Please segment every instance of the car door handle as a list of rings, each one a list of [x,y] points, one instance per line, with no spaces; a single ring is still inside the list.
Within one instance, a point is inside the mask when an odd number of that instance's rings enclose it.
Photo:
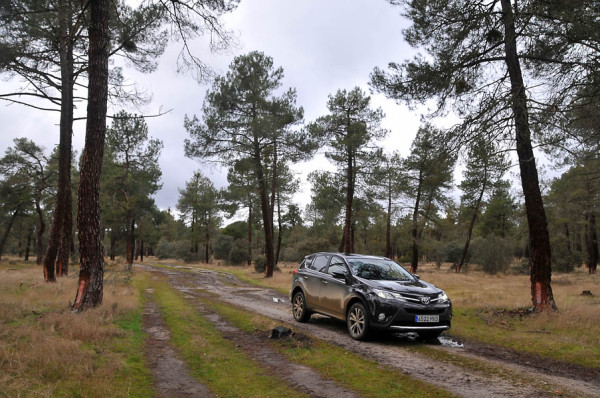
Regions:
[[[321,283],[324,284],[328,284],[328,281],[324,280],[321,280]]]

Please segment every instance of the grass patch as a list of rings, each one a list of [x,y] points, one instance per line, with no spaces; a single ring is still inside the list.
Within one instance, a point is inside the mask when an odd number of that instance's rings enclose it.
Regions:
[[[72,271],[72,276],[61,278],[55,283],[44,283],[41,268],[31,263],[10,262],[0,264],[0,382],[3,396],[80,397],[140,397],[153,395],[152,381],[142,356],[141,313],[135,290],[129,285],[116,282],[104,288],[104,304],[98,308],[73,315],[70,310],[70,301],[75,295],[77,284],[76,272]]]
[[[264,368],[242,352],[238,350],[215,329],[214,325],[201,316],[181,295],[156,276],[152,277],[146,274],[137,284],[140,289],[145,289],[151,287],[154,291],[154,297],[160,307],[167,325],[171,332],[171,341],[185,360],[193,376],[212,390],[216,395],[231,397],[301,397],[305,395],[293,389],[286,384],[272,375],[272,370]]]
[[[397,370],[385,367],[334,345],[318,340],[307,337],[299,339],[273,341],[273,343],[290,361],[308,366],[314,369],[324,376],[366,397],[444,397],[452,397],[451,393],[429,384],[420,381],[410,377]],[[245,311],[220,302],[216,300],[202,299],[203,303],[215,311],[233,325],[242,330],[249,333],[258,331],[266,335],[271,328],[281,323],[259,315],[250,315]]]
[[[593,368],[600,368],[600,342],[598,326],[598,318],[586,328],[585,323],[572,326],[569,314],[531,314],[523,316],[516,315],[505,309],[492,308],[488,309],[467,308],[455,310],[451,334],[460,338],[508,348],[515,351],[520,351],[535,354],[540,356]]]

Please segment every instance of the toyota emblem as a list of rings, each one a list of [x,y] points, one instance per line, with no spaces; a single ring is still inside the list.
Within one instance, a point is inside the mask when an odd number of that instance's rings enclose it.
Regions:
[[[421,297],[421,299],[420,299],[422,304],[427,305],[430,303],[430,298],[428,297]]]

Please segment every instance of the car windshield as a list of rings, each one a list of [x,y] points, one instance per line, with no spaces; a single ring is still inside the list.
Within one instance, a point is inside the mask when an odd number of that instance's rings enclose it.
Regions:
[[[415,279],[406,270],[392,260],[369,258],[355,258],[351,259],[347,259],[353,274],[361,278],[372,280],[389,280],[412,281]]]

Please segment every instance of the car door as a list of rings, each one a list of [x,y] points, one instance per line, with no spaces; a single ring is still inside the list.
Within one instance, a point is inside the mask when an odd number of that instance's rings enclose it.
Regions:
[[[302,275],[306,302],[309,309],[320,311],[321,307],[320,296],[320,292],[323,278],[331,256],[327,255],[316,255],[310,264],[308,264]]]
[[[344,302],[348,291],[348,287],[344,278],[335,278],[333,275],[334,272],[342,272],[349,276],[349,272],[344,260],[340,257],[334,255],[331,259],[329,264],[321,281],[321,288],[320,293],[321,305],[324,312],[333,316],[343,319],[345,318],[345,313]]]

